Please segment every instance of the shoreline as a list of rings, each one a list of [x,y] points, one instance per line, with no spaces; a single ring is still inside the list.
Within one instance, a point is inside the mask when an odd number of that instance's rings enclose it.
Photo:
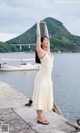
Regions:
[[[1,52],[0,54],[4,54],[17,53],[24,53],[29,54],[30,53],[31,54],[36,52],[34,51],[29,52],[31,51],[23,51],[21,52]],[[80,52],[59,52],[61,53],[56,52],[52,52],[50,53],[60,54],[64,54],[69,53],[67,54],[71,53],[69,54],[73,53],[72,54],[74,53],[75,54],[79,53],[80,55]]]

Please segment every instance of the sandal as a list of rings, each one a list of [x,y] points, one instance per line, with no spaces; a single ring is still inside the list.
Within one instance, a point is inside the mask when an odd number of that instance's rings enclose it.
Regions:
[[[45,125],[48,125],[50,123],[48,122],[47,122],[43,120],[44,121],[37,120],[37,123]]]

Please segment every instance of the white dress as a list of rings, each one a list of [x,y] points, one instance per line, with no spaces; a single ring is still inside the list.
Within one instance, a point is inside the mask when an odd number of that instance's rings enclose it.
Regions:
[[[52,110],[53,106],[53,84],[51,76],[52,71],[53,67],[53,62],[54,58],[53,56],[51,57],[46,53],[44,57],[40,60],[41,62],[41,66],[39,71],[37,72],[34,84],[34,89],[32,98],[33,102],[33,108],[37,110],[44,110],[42,111]]]

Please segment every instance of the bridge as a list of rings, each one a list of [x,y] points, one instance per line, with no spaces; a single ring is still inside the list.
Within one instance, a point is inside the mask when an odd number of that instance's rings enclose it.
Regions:
[[[35,46],[35,44],[8,44],[14,46],[18,46],[21,52],[23,46],[28,46],[29,50],[31,47],[31,46]]]

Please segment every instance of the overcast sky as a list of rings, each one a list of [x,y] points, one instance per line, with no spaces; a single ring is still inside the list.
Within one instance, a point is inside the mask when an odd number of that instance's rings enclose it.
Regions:
[[[0,41],[4,41],[9,40],[9,39],[19,35],[23,33],[28,29],[35,24],[36,21],[39,21],[46,18],[47,17],[52,17],[61,21],[68,30],[73,34],[80,36],[80,0],[0,0]]]

